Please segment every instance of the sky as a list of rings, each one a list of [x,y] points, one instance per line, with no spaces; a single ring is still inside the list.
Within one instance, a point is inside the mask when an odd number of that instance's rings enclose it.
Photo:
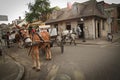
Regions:
[[[12,20],[18,19],[20,15],[22,19],[25,17],[25,11],[28,11],[28,3],[33,2],[35,1],[33,0],[0,0],[0,15],[7,15],[8,17],[8,21],[0,21],[0,23],[7,23],[5,24],[10,23],[12,23]],[[67,2],[70,2],[72,5],[74,2],[78,2],[81,3],[89,0],[49,0],[50,2],[51,7],[58,6],[61,8],[65,8],[67,6]],[[118,3],[116,4],[120,3],[120,0],[103,0],[106,2],[111,4],[112,3]],[[96,0],[99,1],[104,1],[102,0]]]

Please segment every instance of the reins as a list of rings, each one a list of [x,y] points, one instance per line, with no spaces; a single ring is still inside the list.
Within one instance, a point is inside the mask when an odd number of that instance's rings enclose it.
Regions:
[[[32,46],[31,45],[28,55],[29,56],[32,50]],[[33,42],[33,37],[34,33],[32,31],[32,40]]]

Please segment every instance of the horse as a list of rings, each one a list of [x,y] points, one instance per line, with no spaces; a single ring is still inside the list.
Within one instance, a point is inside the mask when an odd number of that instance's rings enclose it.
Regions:
[[[44,31],[40,32],[41,33],[36,33],[35,30],[29,30],[28,32],[28,29],[21,29],[19,30],[21,37],[22,35],[23,41],[23,45],[27,47],[25,48],[29,48],[29,53],[27,54],[32,56],[33,64],[32,68],[38,70],[36,71],[40,71],[41,67],[40,69],[40,59],[39,61],[40,58],[39,53],[41,49],[44,49],[46,53],[46,58],[47,60],[51,60],[51,55],[50,40],[50,34],[48,32]]]
[[[8,32],[3,35],[2,36],[3,41],[4,39],[5,45],[6,46],[9,48],[10,48],[10,44],[13,43],[14,43],[18,42],[18,38],[17,40],[18,37],[16,37],[18,34],[17,35],[15,31],[9,32],[8,30]]]
[[[19,48],[21,48],[21,44],[22,46],[21,41],[21,37],[18,32],[17,33],[14,29],[12,32],[7,32],[6,36],[5,34],[6,37],[4,38],[7,43],[7,46],[10,47],[10,44],[15,43],[17,43]]]
[[[62,33],[62,39],[64,43],[64,45],[67,41],[71,41],[69,42],[71,46],[72,43],[74,43],[75,46],[76,44],[75,40],[76,38],[76,33],[72,33],[74,32],[71,30],[64,30]]]

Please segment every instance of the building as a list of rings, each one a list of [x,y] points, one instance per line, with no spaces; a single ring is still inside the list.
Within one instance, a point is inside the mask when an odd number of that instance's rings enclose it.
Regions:
[[[73,7],[67,6],[69,7],[58,10],[52,12],[50,19],[47,20],[46,23],[47,24],[51,25],[52,27],[56,27],[58,31],[58,33],[62,33],[60,32],[67,29],[68,30],[76,30],[76,27],[79,26],[81,28],[82,32],[81,37],[83,37],[83,29],[85,33],[85,38],[89,39],[93,39],[102,38],[106,37],[107,33],[111,33],[115,32],[114,33],[118,31],[118,25],[117,20],[120,16],[119,11],[120,13],[119,9],[120,10],[118,6],[119,5],[108,4],[103,1],[99,2],[98,2],[95,0],[90,0],[82,3],[78,3],[76,2],[71,6]],[[117,15],[112,15],[112,14],[116,14]],[[109,11],[110,9],[111,11]],[[112,7],[112,10],[111,9]]]
[[[7,24],[2,23],[1,25],[0,23],[0,40],[2,36],[3,35],[8,31],[9,31],[9,28]]]
[[[21,17],[18,18],[20,19],[16,19],[11,22],[13,23],[9,25],[10,29],[13,30],[15,29],[16,31],[16,26],[14,25],[17,25],[21,27],[25,24],[27,23],[25,19],[21,19]]]

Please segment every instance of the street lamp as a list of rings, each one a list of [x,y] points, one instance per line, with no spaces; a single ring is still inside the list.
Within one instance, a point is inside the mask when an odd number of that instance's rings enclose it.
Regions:
[[[80,19],[83,23],[84,19],[83,18]]]
[[[85,35],[85,28],[84,23],[83,24],[83,42],[86,42]],[[85,21],[84,20],[83,18],[79,19],[83,22]]]

